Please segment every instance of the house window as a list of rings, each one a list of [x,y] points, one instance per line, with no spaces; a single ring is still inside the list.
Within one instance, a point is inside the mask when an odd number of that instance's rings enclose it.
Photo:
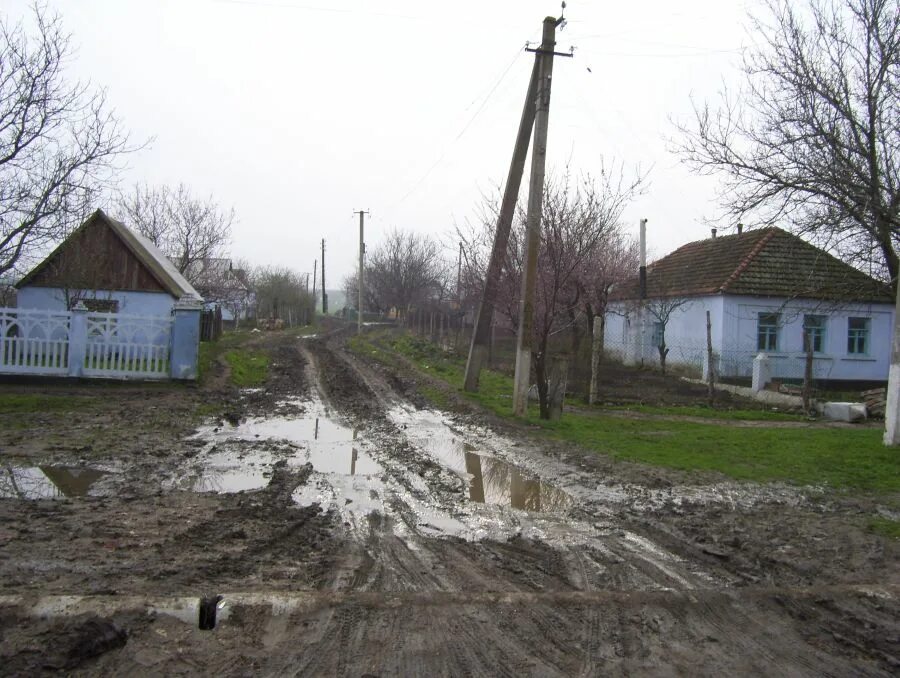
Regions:
[[[807,351],[806,340],[807,336],[811,344],[812,352],[819,353],[823,352],[825,343],[825,335],[826,317],[821,315],[804,315],[803,327],[804,333],[803,351]]]
[[[848,318],[848,339],[847,350],[848,354],[857,355],[867,355],[869,350],[870,318],[854,317]]]
[[[653,346],[658,347],[663,344],[664,336],[664,327],[663,323],[659,322],[654,322],[651,340]]]
[[[778,337],[780,314],[774,313],[759,313],[758,318],[758,350],[765,351],[778,351]]]
[[[81,299],[73,299],[69,305],[71,311],[79,302],[83,303],[89,312],[118,313],[119,305],[118,300],[90,298],[83,298]]]

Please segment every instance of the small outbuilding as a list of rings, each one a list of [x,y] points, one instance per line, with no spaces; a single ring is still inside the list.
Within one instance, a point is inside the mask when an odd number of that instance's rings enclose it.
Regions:
[[[151,241],[98,209],[43,261],[17,283],[17,306],[22,309],[70,311],[81,301],[90,311],[111,312],[142,316],[169,316],[176,302],[185,297],[200,299],[200,295],[171,262]]]

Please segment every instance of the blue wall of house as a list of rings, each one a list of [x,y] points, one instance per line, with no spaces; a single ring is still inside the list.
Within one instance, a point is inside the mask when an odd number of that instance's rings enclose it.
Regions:
[[[176,299],[166,292],[111,291],[100,291],[96,292],[86,292],[80,296],[119,301],[118,312],[122,314],[157,317],[170,315]],[[67,310],[65,289],[55,288],[26,286],[18,290],[17,301],[17,307],[24,309],[36,309],[58,311]]]
[[[706,309],[711,313],[713,350],[718,354],[719,375],[749,378],[752,373],[752,359],[758,352],[759,314],[779,314],[779,320],[776,351],[767,351],[775,360],[774,376],[791,379],[802,378],[804,369],[803,332],[804,314],[825,316],[823,350],[814,355],[814,376],[819,379],[873,381],[886,380],[889,372],[894,312],[893,305],[825,302],[814,300],[723,295],[692,298],[687,304],[673,312],[666,329],[666,343],[671,349],[667,359],[668,365],[683,365],[702,372],[706,351]],[[607,353],[630,364],[641,363],[639,326],[633,309],[621,304],[613,304],[607,316],[605,343]],[[851,317],[869,319],[868,345],[865,354],[855,355],[848,352],[849,321]],[[653,342],[653,318],[646,314],[642,363],[651,365],[659,362],[658,352]]]

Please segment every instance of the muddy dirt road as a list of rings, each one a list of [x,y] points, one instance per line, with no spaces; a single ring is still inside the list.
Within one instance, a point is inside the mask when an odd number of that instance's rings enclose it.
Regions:
[[[305,339],[278,333],[256,340],[273,358],[266,388],[239,392],[221,375],[203,387],[149,390],[127,385],[99,393],[97,385],[53,387],[85,401],[82,409],[1,421],[0,548],[0,672],[8,676],[63,671],[76,675],[208,674],[225,675],[893,675],[900,669],[900,585],[896,544],[865,532],[855,515],[871,507],[818,491],[744,484],[608,461],[590,452],[535,441],[524,431],[463,407],[452,415],[424,407],[416,388],[423,378],[402,368],[391,371],[346,353],[340,333]],[[198,629],[200,607],[216,618],[213,630]],[[33,392],[34,384],[6,384],[3,392]],[[200,412],[210,414],[198,430],[192,423]]]

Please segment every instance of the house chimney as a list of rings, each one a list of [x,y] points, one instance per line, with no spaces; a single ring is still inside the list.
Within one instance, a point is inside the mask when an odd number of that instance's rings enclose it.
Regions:
[[[647,219],[640,219],[639,240],[640,255],[639,266],[639,274],[640,298],[645,300],[646,296],[646,227]]]
[[[740,221],[737,225],[737,231],[738,235],[741,235],[743,230],[743,223],[740,223]]]
[[[712,229],[711,227],[711,235],[712,239],[715,239],[716,237],[717,232],[717,228],[713,227]]]

